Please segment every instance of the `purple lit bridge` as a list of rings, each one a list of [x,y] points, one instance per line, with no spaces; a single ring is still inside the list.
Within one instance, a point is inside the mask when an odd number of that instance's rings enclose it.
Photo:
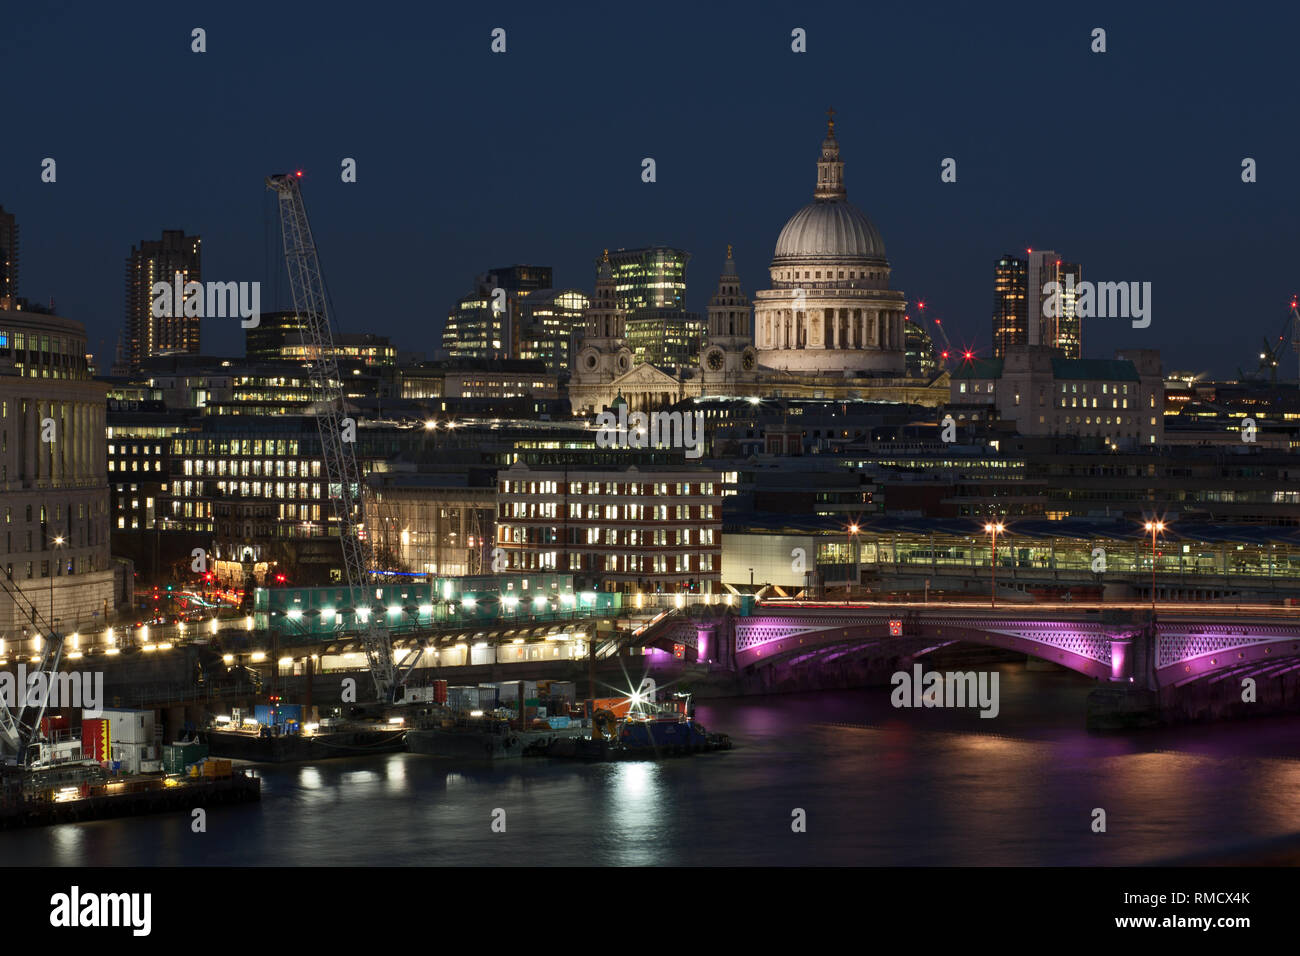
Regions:
[[[1220,696],[1227,705],[1240,701],[1244,677],[1254,679],[1261,701],[1300,711],[1300,613],[1284,607],[1201,605],[1173,605],[1160,609],[1153,625],[1148,605],[1112,605],[1090,608],[1066,604],[999,607],[961,605],[792,603],[760,605],[752,615],[691,618],[679,612],[645,635],[645,644],[662,649],[688,647],[687,655],[731,666],[752,690],[789,690],[848,685],[833,679],[835,673],[846,679],[896,667],[899,662],[954,645],[994,647],[1054,663],[1114,687],[1158,695],[1160,708],[1188,710],[1188,715],[1217,716],[1224,708],[1205,704]]]

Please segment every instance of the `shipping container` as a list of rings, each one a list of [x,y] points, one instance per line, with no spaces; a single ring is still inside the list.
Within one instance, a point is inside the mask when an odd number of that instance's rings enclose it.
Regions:
[[[186,767],[198,763],[208,756],[209,750],[206,744],[191,742],[175,743],[163,746],[163,770],[168,773],[183,773]]]
[[[103,708],[100,716],[110,721],[110,737],[113,743],[134,744],[152,744],[155,739],[155,718],[153,710],[134,710],[110,708]]]
[[[111,747],[109,719],[102,718],[84,718],[82,724],[82,735],[83,753],[88,758],[100,762],[111,759]]]
[[[572,681],[551,681],[550,693],[552,697],[562,698],[572,703],[576,701],[576,682]]]

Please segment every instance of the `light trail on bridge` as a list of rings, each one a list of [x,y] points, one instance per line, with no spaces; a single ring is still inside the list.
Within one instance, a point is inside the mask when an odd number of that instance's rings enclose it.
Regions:
[[[885,611],[903,609],[923,609],[929,611],[951,610],[960,612],[985,611],[1002,616],[1019,613],[1036,614],[1043,611],[1078,612],[1088,613],[1104,611],[1151,611],[1151,602],[1055,602],[1009,603],[1004,601],[994,608],[986,601],[805,601],[797,599],[763,599],[756,607],[774,610],[787,609],[835,610],[868,609]],[[1157,611],[1172,615],[1189,614],[1300,617],[1300,606],[1268,604],[1226,604],[1219,602],[1188,602],[1157,603]]]

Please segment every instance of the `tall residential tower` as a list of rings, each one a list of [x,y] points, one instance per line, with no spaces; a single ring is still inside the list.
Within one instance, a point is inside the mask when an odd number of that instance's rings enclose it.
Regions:
[[[200,350],[200,317],[172,314],[154,317],[152,307],[154,302],[153,285],[159,282],[174,283],[179,272],[181,283],[201,282],[201,237],[187,236],[183,230],[164,230],[161,240],[142,240],[138,247],[133,246],[125,268],[125,309],[121,363],[133,369],[139,369],[147,358],[184,353],[198,354]]]

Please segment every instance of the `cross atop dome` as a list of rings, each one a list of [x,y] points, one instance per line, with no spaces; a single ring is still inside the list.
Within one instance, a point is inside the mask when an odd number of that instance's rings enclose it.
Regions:
[[[834,115],[835,111],[833,108],[829,108],[826,112],[828,117],[828,138],[834,138]]]

